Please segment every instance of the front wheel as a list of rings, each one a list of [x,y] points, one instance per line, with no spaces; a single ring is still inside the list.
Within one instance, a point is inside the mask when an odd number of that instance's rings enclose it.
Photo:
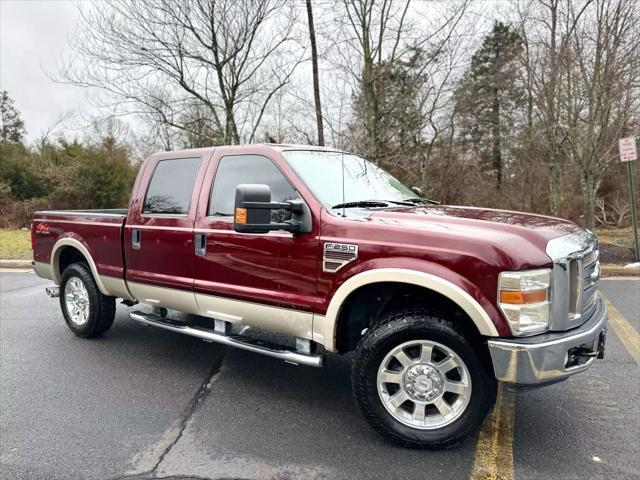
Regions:
[[[116,307],[114,297],[106,296],[100,292],[89,267],[83,263],[75,263],[66,268],[63,273],[60,286],[60,304],[64,318],[69,328],[77,335],[84,338],[98,337],[111,328],[114,320]]]
[[[472,345],[469,338],[460,326],[422,308],[415,308],[388,313],[381,321],[366,332],[358,346],[352,369],[352,384],[355,398],[365,418],[384,437],[403,446],[415,448],[444,448],[458,444],[477,429],[495,401],[497,383],[485,360]]]

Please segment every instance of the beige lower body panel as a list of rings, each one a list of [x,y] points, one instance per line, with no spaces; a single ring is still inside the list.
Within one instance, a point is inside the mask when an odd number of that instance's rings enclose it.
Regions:
[[[142,303],[145,303],[155,307],[162,307],[175,310],[186,313],[198,314],[198,309],[193,292],[182,290],[156,286],[152,285],[134,282],[127,282],[128,288],[135,299]]]
[[[140,302],[155,306],[227,321],[234,324],[245,325],[312,340],[312,333],[313,313],[276,307],[262,304],[231,299],[217,296],[201,294],[180,290],[132,282],[128,282],[129,291]]]
[[[121,298],[127,300],[133,300],[134,298],[127,288],[127,284],[122,278],[118,278],[109,276],[100,275],[100,279],[104,287],[109,293],[112,297]]]
[[[312,327],[313,317],[312,313],[270,306],[256,303],[240,301],[221,297],[200,294],[196,294],[196,301],[199,307],[199,315],[216,318],[238,324],[247,325],[284,334],[312,340]]]
[[[35,262],[33,267],[34,271],[39,277],[51,280],[54,280],[54,274],[52,266],[48,263],[40,262]]]
[[[333,335],[326,335],[326,332],[329,332],[333,325],[327,327],[328,319],[323,315],[315,314],[313,324],[313,334],[311,339],[316,342],[322,345],[329,351],[335,351],[335,340]]]

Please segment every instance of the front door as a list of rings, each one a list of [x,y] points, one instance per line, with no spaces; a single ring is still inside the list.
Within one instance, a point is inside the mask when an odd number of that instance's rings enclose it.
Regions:
[[[294,235],[284,231],[273,231],[262,234],[239,233],[234,230],[233,218],[236,187],[240,184],[267,184],[271,188],[272,200],[281,202],[301,198],[298,192],[279,167],[275,160],[262,150],[253,151],[245,149],[243,154],[227,154],[224,149],[216,149],[202,191],[202,196],[206,195],[207,201],[201,200],[195,231],[206,244],[206,250],[196,257],[194,290],[202,315],[277,331],[311,339],[312,312],[316,299],[316,285],[318,222],[314,220],[314,232]],[[272,221],[281,222],[287,219],[288,211],[272,211]]]
[[[124,242],[127,267],[126,279],[131,294],[141,302],[187,312],[195,312],[197,308],[193,291],[194,267],[194,225],[199,189],[199,173],[204,174],[207,158],[193,155],[177,158],[166,155],[160,155],[147,161],[139,189],[148,186],[146,192],[136,192],[137,199],[132,204],[125,229]]]

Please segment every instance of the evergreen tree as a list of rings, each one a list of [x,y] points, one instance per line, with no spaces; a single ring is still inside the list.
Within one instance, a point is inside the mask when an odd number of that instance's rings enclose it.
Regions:
[[[404,60],[384,61],[372,68],[370,74],[373,85],[374,99],[362,88],[354,96],[353,118],[349,125],[349,148],[384,167],[393,171],[400,161],[406,161],[418,148],[422,148],[421,134],[424,124],[424,116],[422,111],[421,94],[425,84],[425,78],[422,72],[425,59],[424,51],[416,48],[410,58]]]
[[[25,132],[23,119],[22,121],[19,111],[15,108],[13,100],[9,96],[7,91],[0,91],[0,143],[5,144],[18,144],[22,142]]]
[[[483,40],[482,44],[472,57],[470,67],[459,84],[456,94],[456,108],[462,119],[462,130],[466,140],[470,140],[483,160],[487,162],[495,172],[497,190],[501,189],[504,173],[504,139],[508,132],[512,131],[517,112],[523,101],[523,92],[519,84],[519,78],[521,65],[519,60],[523,47],[522,40],[518,32],[509,26],[497,21],[492,30]]]

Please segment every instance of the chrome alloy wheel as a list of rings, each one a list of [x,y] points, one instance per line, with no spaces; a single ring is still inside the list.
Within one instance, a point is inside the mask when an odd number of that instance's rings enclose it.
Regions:
[[[386,355],[379,368],[377,376],[377,389],[385,409],[398,421],[408,426],[419,429],[436,429],[450,424],[461,416],[468,405],[471,395],[471,380],[469,372],[463,360],[453,350],[439,343],[426,340],[413,340],[399,345]]]
[[[72,322],[78,326],[82,326],[88,321],[90,306],[89,294],[83,281],[77,277],[71,277],[67,282],[64,289],[65,303],[68,315]]]

